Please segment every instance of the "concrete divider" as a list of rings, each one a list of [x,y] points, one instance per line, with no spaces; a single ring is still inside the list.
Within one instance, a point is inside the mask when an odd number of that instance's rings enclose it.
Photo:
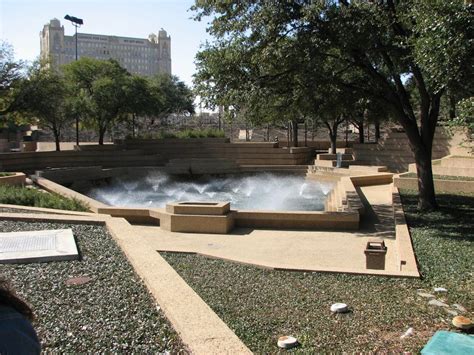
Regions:
[[[392,202],[395,225],[396,241],[398,257],[399,270],[408,276],[416,277],[420,276],[416,260],[411,238],[405,217],[400,197],[398,188],[394,186],[392,188]]]
[[[91,212],[99,213],[99,208],[108,208],[109,206],[86,196],[63,186],[47,179],[39,177],[40,178],[36,177],[35,181],[40,187],[47,191],[78,200],[84,203]]]

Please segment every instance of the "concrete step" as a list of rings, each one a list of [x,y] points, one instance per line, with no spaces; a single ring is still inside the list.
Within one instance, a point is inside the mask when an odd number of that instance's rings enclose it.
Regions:
[[[317,154],[316,159],[319,160],[337,160],[337,154],[332,154],[326,153],[324,154]],[[353,158],[352,154],[341,154],[341,156],[342,160],[346,161],[347,160],[353,160]]]

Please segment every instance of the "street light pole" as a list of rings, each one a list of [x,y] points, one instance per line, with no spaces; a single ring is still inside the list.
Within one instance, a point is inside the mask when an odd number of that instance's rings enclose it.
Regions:
[[[81,25],[83,24],[83,20],[72,16],[66,15],[64,18],[67,20],[71,21],[72,24],[75,28],[75,59],[77,62],[78,58],[78,41],[77,28]],[[75,119],[76,137],[76,145],[79,146],[79,118],[77,114],[76,115]]]

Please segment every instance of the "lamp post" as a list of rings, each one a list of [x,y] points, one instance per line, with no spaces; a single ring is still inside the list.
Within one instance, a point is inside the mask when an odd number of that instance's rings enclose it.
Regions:
[[[75,59],[77,62],[78,56],[78,41],[77,28],[83,25],[83,20],[73,16],[67,15],[63,18],[71,22],[72,24],[75,28]],[[79,118],[77,114],[76,115],[75,119],[76,127],[76,145],[79,146]]]

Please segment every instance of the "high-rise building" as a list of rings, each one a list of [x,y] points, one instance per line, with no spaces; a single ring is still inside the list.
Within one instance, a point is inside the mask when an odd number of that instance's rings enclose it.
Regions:
[[[88,57],[99,59],[107,59],[111,58],[117,61],[131,73],[147,76],[151,76],[158,73],[167,73],[171,75],[171,39],[165,30],[161,29],[157,34],[150,34],[148,39],[124,37],[95,34],[77,33],[77,58]],[[47,24],[46,24],[40,34],[41,59],[49,60],[51,66],[56,68],[62,65],[74,61],[76,57],[76,35],[68,36],[64,34],[64,28],[58,19],[53,19]]]

